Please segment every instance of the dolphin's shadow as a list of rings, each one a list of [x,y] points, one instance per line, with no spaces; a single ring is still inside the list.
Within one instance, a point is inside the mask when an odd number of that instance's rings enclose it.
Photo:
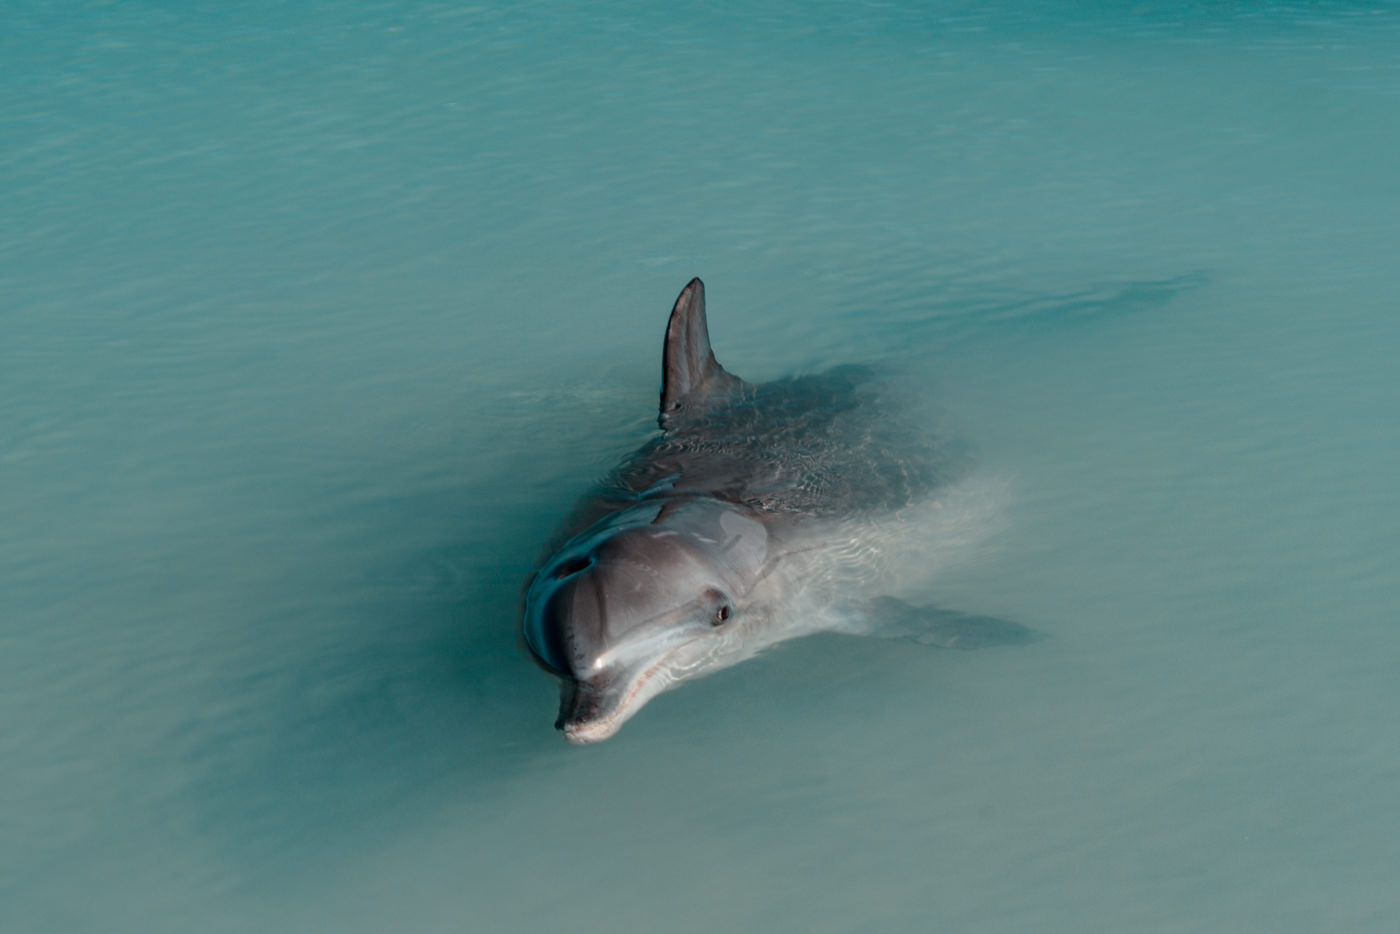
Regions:
[[[283,660],[284,669],[260,675],[274,684],[236,686],[260,703],[209,732],[198,752],[200,781],[191,789],[195,833],[234,876],[258,887],[303,874],[307,866],[327,867],[351,849],[341,844],[394,832],[395,825],[411,826],[462,795],[488,796],[552,751],[544,742],[556,742],[547,727],[554,703],[552,688],[516,653],[510,623],[514,607],[484,575],[465,583],[464,598],[387,599],[366,607],[362,618],[342,617],[348,629],[361,633],[353,647],[329,656]],[[386,631],[381,642],[368,637],[375,609],[394,625],[419,630],[415,639],[401,639]],[[505,635],[489,631],[484,620],[499,620]]]
[[[586,482],[573,474],[583,437],[597,433],[588,446],[612,447],[611,434],[635,435],[636,427],[587,410],[594,399],[565,405],[554,399],[546,418],[567,422],[558,451],[532,452],[529,438],[510,439],[486,455],[495,461],[476,482],[351,503],[352,521],[368,540],[413,541],[402,533],[432,517],[462,516],[464,534],[394,555],[386,564],[358,568],[361,579],[350,593],[312,592],[301,605],[244,622],[250,631],[296,633],[314,613],[322,635],[302,646],[287,640],[210,688],[210,713],[191,718],[185,813],[171,815],[171,827],[223,869],[231,884],[261,893],[301,886],[309,875],[326,875],[371,843],[421,828],[455,805],[506,795],[515,780],[573,752],[550,728],[557,709],[557,688],[518,648],[520,590],[554,525]],[[521,435],[541,422],[538,412]],[[344,637],[325,637],[328,626]]]

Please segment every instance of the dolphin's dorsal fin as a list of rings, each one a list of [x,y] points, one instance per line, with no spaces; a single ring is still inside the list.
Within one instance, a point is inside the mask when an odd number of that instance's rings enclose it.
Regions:
[[[713,394],[742,386],[742,381],[725,370],[716,360],[708,336],[703,282],[695,277],[682,291],[675,302],[667,328],[663,358],[663,374],[659,419],[663,428],[673,419],[686,411],[698,408]]]

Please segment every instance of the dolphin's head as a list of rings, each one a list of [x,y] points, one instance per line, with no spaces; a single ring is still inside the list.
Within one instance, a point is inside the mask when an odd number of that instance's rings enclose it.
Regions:
[[[764,525],[748,509],[709,497],[640,504],[613,514],[569,541],[540,568],[527,590],[523,632],[529,649],[540,665],[561,679],[561,708],[556,725],[570,742],[581,744],[607,739],[651,698],[677,683],[739,659],[746,636],[756,622],[752,596],[768,556],[768,536]]]

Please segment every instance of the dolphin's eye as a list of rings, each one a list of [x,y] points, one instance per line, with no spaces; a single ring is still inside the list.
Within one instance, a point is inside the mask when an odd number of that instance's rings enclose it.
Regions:
[[[729,617],[731,612],[729,606],[723,605],[719,607],[716,613],[715,620],[715,625],[723,624]]]
[[[592,562],[586,558],[574,558],[561,563],[555,570],[553,576],[557,580],[562,580],[575,574],[589,567]]]

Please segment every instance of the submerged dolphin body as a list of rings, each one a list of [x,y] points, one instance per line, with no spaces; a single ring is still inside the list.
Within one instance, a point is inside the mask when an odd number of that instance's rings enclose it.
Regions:
[[[891,633],[957,649],[1024,639],[1029,631],[1005,621],[910,606],[880,592],[889,558],[878,530],[961,475],[960,458],[918,438],[882,393],[872,373],[856,366],[754,386],[729,373],[716,361],[708,338],[703,283],[695,278],[680,292],[666,331],[659,423],[663,432],[628,459],[598,493],[584,502],[562,533],[568,540],[537,570],[526,591],[523,629],[526,643],[535,660],[562,682],[558,726],[571,743],[591,743],[610,737],[651,698],[670,687],[739,662],[778,642],[824,630]]]

